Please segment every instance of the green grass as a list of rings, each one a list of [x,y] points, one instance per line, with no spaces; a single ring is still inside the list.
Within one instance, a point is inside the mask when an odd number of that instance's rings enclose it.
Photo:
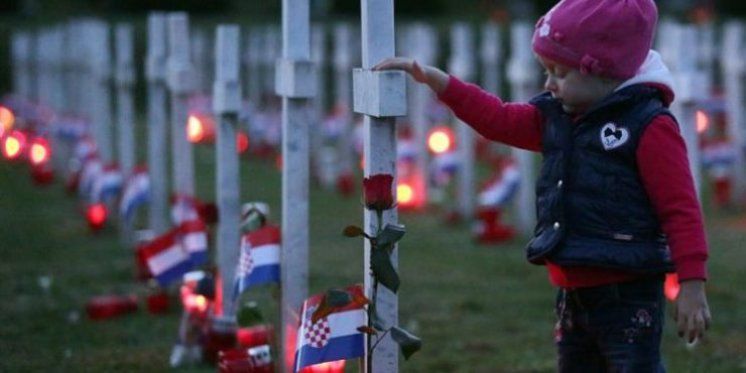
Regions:
[[[166,371],[169,351],[176,338],[179,310],[175,308],[166,316],[152,316],[142,308],[136,313],[116,319],[96,322],[86,319],[83,305],[91,296],[112,293],[146,294],[146,286],[133,280],[134,265],[132,249],[122,245],[114,227],[92,236],[87,230],[75,198],[66,196],[59,182],[44,189],[32,186],[26,167],[0,162],[0,345],[0,371]],[[400,323],[423,338],[424,349],[400,367],[402,372],[549,372],[554,370],[553,309],[554,291],[548,283],[545,270],[525,263],[521,238],[508,246],[477,246],[472,243],[468,227],[447,227],[436,210],[423,214],[399,214],[408,231],[400,246]],[[711,251],[708,293],[715,322],[708,335],[693,351],[677,338],[669,317],[662,349],[670,372],[723,372],[746,371],[746,314],[741,307],[746,303],[746,294],[741,287],[746,281],[746,217],[706,210]],[[340,233],[345,224],[361,224],[362,212],[358,197],[344,198],[331,192],[315,189],[311,190],[311,252],[310,293],[362,281],[362,241],[343,238]],[[242,200],[263,200],[271,203],[275,222],[280,220],[280,174],[268,162],[246,161],[242,162]],[[214,194],[213,154],[210,149],[197,149],[198,191],[207,200]],[[53,277],[51,289],[46,293],[38,284],[39,275]],[[212,371],[213,367],[199,366],[194,371]],[[265,289],[259,299],[270,299]]]

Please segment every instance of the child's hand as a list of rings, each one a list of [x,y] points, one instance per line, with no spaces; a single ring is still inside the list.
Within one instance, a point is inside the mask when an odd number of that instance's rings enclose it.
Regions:
[[[415,81],[426,84],[436,93],[440,93],[446,88],[449,78],[446,73],[434,67],[426,65],[422,66],[413,59],[401,57],[394,57],[383,60],[373,67],[372,70],[401,70],[406,72],[412,76]]]
[[[702,338],[705,332],[709,327],[711,321],[711,317],[704,289],[704,281],[700,280],[691,280],[680,283],[680,291],[674,306],[674,320],[676,321],[679,336],[684,338],[690,343]]]

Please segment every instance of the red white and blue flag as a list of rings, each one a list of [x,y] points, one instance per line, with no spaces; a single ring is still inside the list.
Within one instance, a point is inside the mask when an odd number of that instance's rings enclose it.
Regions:
[[[121,192],[124,179],[122,174],[118,166],[112,164],[103,167],[101,171],[94,180],[90,196],[92,204],[93,203],[103,202],[111,198],[116,198],[119,194]]]
[[[185,273],[191,270],[193,266],[189,256],[182,246],[181,242],[179,229],[172,229],[172,230],[158,237],[141,248],[143,252],[143,256],[151,273],[161,286],[165,287],[177,280],[180,280]]]
[[[312,323],[312,315],[324,299],[323,293],[308,298],[303,304],[301,311],[301,321],[298,329],[294,371],[298,372],[304,367],[325,362],[357,358],[365,355],[365,334],[358,330],[359,327],[367,325],[364,304],[352,302],[346,306],[335,309],[328,315]],[[363,292],[360,284],[346,289],[353,297],[362,296]]]
[[[79,192],[81,197],[91,200],[91,195],[95,182],[103,170],[103,165],[99,158],[94,154],[89,154],[83,159],[79,181]]]
[[[171,215],[172,221],[175,226],[178,226],[185,222],[200,219],[197,208],[196,202],[193,198],[183,195],[178,195],[174,197],[171,209]]]
[[[500,173],[493,178],[487,183],[485,188],[478,194],[478,203],[480,207],[502,207],[508,203],[516,193],[520,184],[520,173],[517,166],[514,162],[508,162],[503,168]]]
[[[195,267],[207,262],[208,258],[208,239],[206,226],[200,219],[183,222],[178,228],[181,235],[180,238],[182,246],[192,263]]]
[[[257,230],[249,233],[243,236],[241,240],[241,249],[240,256],[235,278],[233,296],[235,300],[241,293],[253,286],[270,283],[280,283],[280,252],[281,232],[277,226],[267,225]]]
[[[134,172],[128,179],[123,190],[122,197],[120,204],[120,214],[124,220],[129,220],[136,209],[149,201],[149,194],[150,184],[149,177],[145,168],[141,168],[134,171]]]

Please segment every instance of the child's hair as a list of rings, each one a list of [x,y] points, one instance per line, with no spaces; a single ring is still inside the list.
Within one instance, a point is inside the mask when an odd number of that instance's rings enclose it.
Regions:
[[[583,73],[615,79],[624,80],[633,76],[644,61],[651,47],[658,15],[656,6],[653,0],[562,0],[539,20],[536,25],[532,43],[533,51],[542,57],[579,70]]]

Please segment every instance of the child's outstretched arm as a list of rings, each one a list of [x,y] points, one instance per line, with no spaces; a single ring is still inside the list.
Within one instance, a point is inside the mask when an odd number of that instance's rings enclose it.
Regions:
[[[487,139],[528,150],[541,151],[541,139],[543,119],[539,111],[535,106],[525,103],[505,103],[494,95],[481,89],[475,85],[465,83],[435,67],[421,64],[410,58],[395,57],[386,59],[374,66],[372,70],[402,70],[411,75],[415,81],[426,84],[437,94],[439,99],[451,109],[457,117]]]
[[[415,60],[409,58],[397,57],[385,59],[385,60],[373,67],[373,70],[401,70],[406,72],[412,76],[415,81],[426,84],[437,94],[442,93],[446,88],[449,78],[448,74],[435,67],[427,65],[421,65]]]
[[[677,328],[679,336],[684,338],[691,343],[703,337],[704,333],[709,327],[711,320],[711,316],[704,288],[704,281],[697,279],[681,282],[680,291],[674,307],[674,319],[677,324]]]

